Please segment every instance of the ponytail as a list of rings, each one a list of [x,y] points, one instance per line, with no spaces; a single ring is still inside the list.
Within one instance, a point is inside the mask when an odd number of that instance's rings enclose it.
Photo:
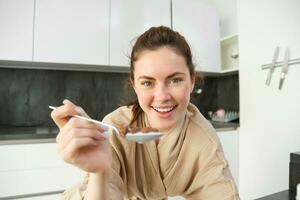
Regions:
[[[130,122],[129,127],[135,127],[137,122],[138,122],[138,118],[142,115],[143,111],[139,104],[138,100],[136,100],[130,105],[134,106],[132,108],[132,118]]]

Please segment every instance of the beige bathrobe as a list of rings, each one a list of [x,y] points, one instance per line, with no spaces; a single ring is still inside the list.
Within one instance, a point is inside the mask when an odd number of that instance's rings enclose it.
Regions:
[[[111,134],[110,140],[113,154],[113,163],[110,176],[110,200],[134,199],[151,200],[158,200],[167,199],[168,196],[182,196],[186,199],[191,200],[235,200],[239,199],[238,193],[228,167],[228,163],[225,158],[218,138],[213,128],[207,120],[203,117],[195,106],[190,104],[184,120],[166,134],[158,143],[152,141],[141,144],[129,141],[115,134]],[[103,121],[117,126],[129,124],[131,117],[131,107],[121,107],[116,110],[105,117]],[[63,195],[63,199],[70,199],[75,200],[83,199],[88,181],[88,175],[83,182],[66,191]],[[147,126],[148,122],[144,115],[138,122],[138,126]]]

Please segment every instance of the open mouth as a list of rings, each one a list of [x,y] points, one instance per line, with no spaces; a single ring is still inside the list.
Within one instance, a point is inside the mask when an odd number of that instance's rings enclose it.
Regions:
[[[176,106],[164,107],[156,107],[152,106],[152,107],[156,112],[161,113],[168,113],[172,111],[176,108]]]

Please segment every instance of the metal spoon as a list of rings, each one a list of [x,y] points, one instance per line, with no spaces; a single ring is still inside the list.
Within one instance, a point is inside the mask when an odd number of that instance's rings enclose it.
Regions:
[[[122,134],[120,132],[117,128],[109,124],[99,121],[85,117],[78,115],[73,115],[72,117],[78,118],[81,119],[98,124],[99,124],[108,128],[110,128],[114,130],[118,135],[120,135],[124,136],[127,140],[134,141],[139,143],[143,143],[149,141],[157,139],[163,135],[162,133],[158,132],[149,132],[145,133],[141,132],[132,133],[128,132],[125,136]],[[57,109],[57,107],[51,106],[48,107],[53,110]]]

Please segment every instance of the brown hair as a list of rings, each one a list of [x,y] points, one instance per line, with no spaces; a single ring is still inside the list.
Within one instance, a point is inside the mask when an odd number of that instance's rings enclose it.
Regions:
[[[195,67],[193,63],[191,50],[187,42],[184,37],[177,32],[167,27],[163,26],[157,27],[152,27],[148,30],[138,37],[132,49],[130,60],[130,78],[131,82],[134,82],[134,64],[138,59],[140,53],[145,50],[156,50],[164,46],[168,46],[172,48],[179,54],[183,56],[186,62],[189,72],[191,78],[195,78]],[[132,111],[133,113],[133,117],[130,124],[131,125],[134,123],[143,112],[143,111],[139,104],[137,99],[128,105],[133,105]]]

